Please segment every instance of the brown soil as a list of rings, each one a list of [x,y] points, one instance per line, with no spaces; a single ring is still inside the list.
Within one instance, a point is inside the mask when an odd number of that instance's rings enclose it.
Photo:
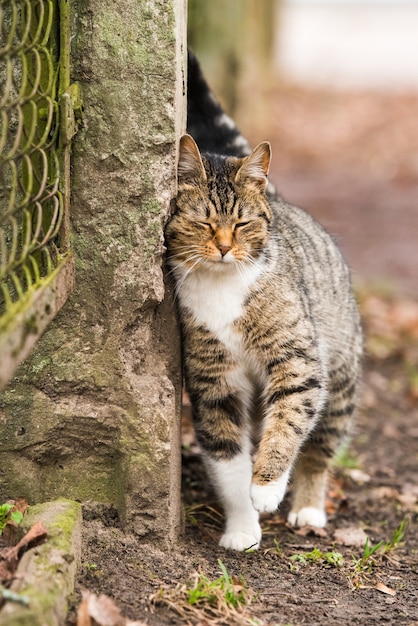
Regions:
[[[338,238],[361,282],[391,280],[395,287],[389,296],[368,286],[360,291],[367,340],[363,395],[351,446],[330,483],[327,533],[295,532],[284,521],[288,505],[286,499],[278,514],[264,518],[264,541],[258,553],[230,553],[217,546],[222,527],[222,518],[204,474],[187,415],[184,419],[183,493],[185,508],[185,533],[177,548],[169,553],[154,545],[145,544],[120,528],[115,510],[103,506],[85,505],[83,560],[68,626],[75,624],[75,606],[79,605],[81,589],[111,595],[126,616],[152,625],[187,624],[245,624],[250,616],[256,624],[362,625],[393,624],[418,625],[418,539],[416,528],[418,509],[418,303],[404,294],[416,294],[418,213],[414,197],[418,188],[418,162],[407,158],[418,135],[415,111],[418,99],[411,96],[387,97],[375,94],[325,95],[282,87],[275,97],[273,150],[280,159],[273,173],[287,198],[312,210]],[[250,606],[240,616],[205,605],[188,618],[180,585],[191,587],[198,572],[212,581],[220,576],[219,558],[234,581],[245,580],[246,594],[254,593]],[[383,553],[383,547],[369,560],[358,563],[364,553],[364,545],[341,545],[349,539],[334,536],[335,530],[364,529],[372,546],[381,541],[389,545],[404,518],[409,527],[401,543]],[[324,557],[312,563],[307,555],[317,548],[323,553],[340,551],[345,561],[339,566],[327,563]],[[269,135],[257,128],[258,140]],[[280,128],[278,120],[288,120]]]

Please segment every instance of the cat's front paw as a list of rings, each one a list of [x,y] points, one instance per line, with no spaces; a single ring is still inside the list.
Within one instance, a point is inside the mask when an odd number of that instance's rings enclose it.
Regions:
[[[262,534],[261,527],[258,520],[258,514],[251,506],[246,513],[242,512],[233,516],[227,517],[227,522],[224,534],[221,538],[219,545],[227,549],[243,551],[250,549],[258,549],[260,544]]]
[[[291,511],[288,516],[288,521],[292,526],[296,526],[300,527],[305,526],[311,526],[319,528],[323,528],[326,524],[327,520],[324,510],[314,507],[304,507],[297,511]]]
[[[259,485],[255,483],[252,483],[251,488],[251,498],[255,509],[261,513],[266,512],[270,513],[276,511],[285,494],[288,480],[289,472],[285,472],[278,480],[271,481],[264,485]]]
[[[225,532],[220,541],[219,544],[222,547],[233,550],[243,551],[251,549],[254,550],[259,548],[261,537],[261,529],[259,533],[235,532]]]

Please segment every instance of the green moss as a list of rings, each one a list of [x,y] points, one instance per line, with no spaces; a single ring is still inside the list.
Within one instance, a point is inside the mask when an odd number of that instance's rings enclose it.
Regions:
[[[58,623],[63,623],[67,609],[68,596],[73,590],[76,567],[76,561],[79,557],[80,540],[81,504],[66,499],[32,506],[22,525],[22,532],[27,531],[38,519],[43,522],[48,531],[47,541],[35,550],[28,552],[20,564],[25,573],[21,578],[19,593],[29,598],[30,608],[16,605],[6,607],[0,617],[2,626],[54,626]]]
[[[129,58],[131,64],[140,68],[145,68],[158,71],[158,68],[152,68],[154,58],[161,58],[162,49],[167,50],[167,55],[172,59],[175,39],[174,17],[171,5],[161,7],[159,17],[151,10],[146,8],[143,3],[138,3],[135,9],[135,14],[128,18],[124,12],[115,12],[112,7],[109,11],[103,2],[102,12],[98,14],[98,30],[101,36],[100,44],[110,56],[120,58],[125,63],[126,58]],[[158,56],[154,54],[154,47],[156,43],[156,36],[161,43]],[[138,37],[138,28],[132,25],[131,20],[135,20],[136,24],[141,24],[141,37]],[[174,64],[168,63],[160,64],[169,70]],[[155,26],[158,22],[158,30]]]
[[[30,334],[34,332],[38,332],[37,325],[36,316],[38,312],[33,313],[33,301],[35,296],[39,294],[40,290],[45,288],[50,287],[59,272],[60,268],[59,266],[48,275],[48,276],[41,278],[30,286],[22,297],[11,305],[5,313],[0,317],[0,333],[5,336],[11,333],[18,315],[24,316],[22,336],[22,342]]]
[[[70,498],[74,498],[81,501],[90,500],[113,503],[119,511],[123,511],[125,506],[125,493],[126,489],[125,478],[125,459],[119,454],[113,456],[109,455],[101,457],[96,454],[94,458],[94,467],[88,459],[84,462],[78,458],[71,462],[63,460],[62,470],[54,472],[51,467],[45,473],[44,479],[39,487],[43,492],[53,497],[58,497],[64,494]]]
[[[159,202],[154,198],[145,198],[141,203],[141,211],[148,214],[155,215],[160,215],[161,213],[161,203]]]
[[[51,362],[51,357],[39,352],[35,352],[32,356],[29,366],[30,372],[35,376],[43,375],[46,369],[50,366]]]
[[[50,621],[46,622],[42,621],[42,617],[38,615],[36,611],[29,609],[24,609],[24,613],[19,615],[13,614],[10,616],[1,616],[1,622],[2,626],[49,626],[49,624],[53,624],[55,626],[56,622],[55,623]]]
[[[122,450],[129,450],[132,444],[132,439],[128,437],[124,436],[121,436],[119,439],[119,445]]]
[[[0,408],[5,410],[6,413],[10,408],[13,410],[13,415],[29,417],[33,404],[33,400],[30,394],[29,394],[22,389],[20,385],[14,383],[13,387],[11,384],[0,394]],[[15,383],[17,382],[15,378]],[[7,413],[6,418],[8,417]]]
[[[48,538],[54,542],[54,546],[64,552],[69,551],[75,526],[81,518],[81,503],[65,498],[60,498],[52,503],[52,507],[50,503],[44,503],[30,506],[29,513],[24,519],[22,523],[22,527],[27,530],[31,527],[35,520],[43,517],[48,531]],[[52,508],[53,514],[51,515],[48,510]]]

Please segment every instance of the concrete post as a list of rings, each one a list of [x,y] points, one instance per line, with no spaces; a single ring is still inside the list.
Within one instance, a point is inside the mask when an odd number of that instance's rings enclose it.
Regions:
[[[76,260],[76,290],[0,399],[0,498],[24,495],[33,503],[58,497],[114,503],[131,529],[142,536],[175,539],[180,521],[180,447],[179,443],[180,351],[172,299],[165,288],[162,271],[163,229],[175,191],[176,146],[185,126],[184,87],[185,29],[185,0],[72,0],[72,79],[80,82],[84,107],[83,123],[74,142],[71,212],[71,241]]]

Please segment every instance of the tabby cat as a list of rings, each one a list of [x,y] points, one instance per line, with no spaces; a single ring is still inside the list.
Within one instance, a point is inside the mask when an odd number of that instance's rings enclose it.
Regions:
[[[168,259],[174,277],[182,332],[186,384],[192,403],[195,429],[204,457],[206,467],[224,507],[226,526],[219,545],[234,550],[257,549],[261,539],[259,513],[275,511],[284,497],[290,474],[293,478],[292,503],[288,521],[293,525],[324,526],[326,522],[325,503],[328,470],[333,456],[348,430],[354,408],[360,365],[362,342],[358,311],[351,289],[349,271],[331,237],[304,211],[286,203],[274,192],[265,192],[272,151],[269,142],[260,143],[248,156],[201,153],[191,135],[184,135],[180,142],[176,208],[166,228]],[[222,111],[218,111],[217,121],[234,134],[232,145],[246,147],[233,124]]]

